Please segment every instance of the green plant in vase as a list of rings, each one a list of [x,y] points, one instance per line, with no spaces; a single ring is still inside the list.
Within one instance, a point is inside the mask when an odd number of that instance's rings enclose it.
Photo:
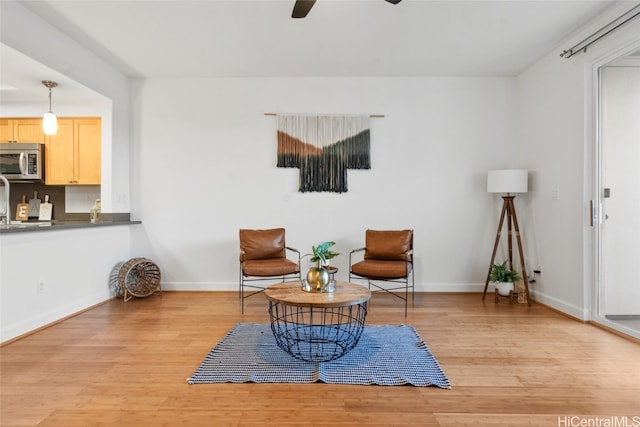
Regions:
[[[519,273],[515,270],[508,268],[506,260],[501,264],[492,264],[489,280],[496,283],[496,288],[501,296],[508,296],[510,292],[514,290],[514,283],[522,279]]]
[[[341,254],[333,252],[329,249],[336,244],[332,241],[322,243],[317,246],[312,246],[312,254],[307,254],[304,256],[311,256],[310,261],[312,262],[316,262],[318,267],[325,265],[327,261]]]
[[[307,290],[318,292],[326,292],[330,281],[330,276],[328,271],[324,267],[327,263],[327,261],[341,254],[329,250],[336,243],[332,241],[328,241],[322,243],[317,246],[312,246],[312,253],[306,254],[304,256],[310,256],[310,261],[316,263],[316,267],[311,267],[307,273],[307,278],[306,282],[309,289]]]

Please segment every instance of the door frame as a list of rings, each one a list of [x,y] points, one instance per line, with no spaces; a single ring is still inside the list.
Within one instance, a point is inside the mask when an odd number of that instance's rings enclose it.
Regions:
[[[588,146],[585,152],[585,189],[586,221],[584,241],[585,245],[584,251],[586,260],[584,271],[585,277],[584,301],[588,320],[631,336],[640,339],[640,332],[620,325],[604,317],[604,294],[603,251],[602,212],[603,198],[601,193],[603,174],[603,130],[601,124],[602,113],[601,108],[601,86],[600,69],[613,61],[621,58],[640,48],[640,37],[609,51],[589,64],[590,69],[587,73],[587,92],[585,98],[589,115],[586,128],[586,136],[585,140]]]

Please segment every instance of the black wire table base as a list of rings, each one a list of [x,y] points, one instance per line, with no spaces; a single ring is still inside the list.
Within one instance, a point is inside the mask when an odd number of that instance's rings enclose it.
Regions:
[[[269,310],[272,331],[279,347],[292,356],[303,361],[314,362],[324,362],[334,360],[344,355],[357,345],[363,330],[367,311],[367,302],[348,306],[316,308],[296,306],[270,301]]]

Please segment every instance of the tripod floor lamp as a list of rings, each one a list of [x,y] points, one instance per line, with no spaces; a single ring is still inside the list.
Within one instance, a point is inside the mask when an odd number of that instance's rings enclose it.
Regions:
[[[528,189],[528,174],[527,170],[514,169],[505,169],[503,170],[493,170],[488,172],[487,187],[487,191],[491,193],[506,193],[506,196],[502,196],[503,204],[491,259],[483,293],[483,300],[485,299],[492,269],[500,241],[502,229],[506,218],[508,235],[508,263],[509,269],[513,269],[513,234],[515,234],[522,272],[527,303],[531,305],[524,255],[520,233],[514,202],[515,196],[511,193],[526,193]]]

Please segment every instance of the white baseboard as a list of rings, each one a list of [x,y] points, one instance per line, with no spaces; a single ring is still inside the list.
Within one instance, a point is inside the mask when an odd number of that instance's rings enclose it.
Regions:
[[[106,301],[112,297],[108,289],[100,293],[41,314],[1,329],[0,342],[7,341],[43,327],[69,316],[83,311],[88,308]],[[169,291],[238,291],[238,282],[162,282],[162,289]],[[484,283],[416,283],[415,292],[470,293],[482,293],[484,289]],[[552,308],[576,318],[585,321],[590,320],[588,311],[580,307],[541,293],[530,290],[533,299]],[[493,292],[491,285],[487,292]]]
[[[442,292],[444,293],[449,292],[454,293],[483,292],[484,288],[484,283],[424,283],[420,284],[416,283],[415,288],[415,292]],[[489,291],[493,292],[493,288],[490,285]]]
[[[532,299],[568,315],[581,320],[586,321],[590,320],[589,315],[589,311],[583,308],[544,294],[530,290]]]
[[[238,291],[238,282],[168,282],[163,281],[161,284],[162,290],[173,291]]]
[[[238,291],[238,282],[163,282],[161,287],[165,290],[172,291]],[[484,290],[484,283],[415,283],[415,292],[467,293],[482,293]],[[580,307],[530,289],[532,299],[559,311],[576,318],[584,321],[588,320],[589,312]],[[493,287],[490,283],[487,293],[493,293]]]
[[[10,325],[2,325],[0,343],[10,340],[55,323],[67,317],[72,316],[94,306],[102,303],[112,298],[109,289],[104,289],[106,291],[83,298],[79,300],[75,300],[71,303],[60,307],[53,307],[54,309],[25,319],[17,323]]]
[[[238,282],[162,282],[162,290],[185,291],[238,291]],[[454,293],[465,292],[482,292],[484,288],[484,283],[425,283],[421,284],[415,283],[415,292],[450,292]],[[358,283],[355,278],[353,282]],[[489,291],[493,292],[492,287]]]

